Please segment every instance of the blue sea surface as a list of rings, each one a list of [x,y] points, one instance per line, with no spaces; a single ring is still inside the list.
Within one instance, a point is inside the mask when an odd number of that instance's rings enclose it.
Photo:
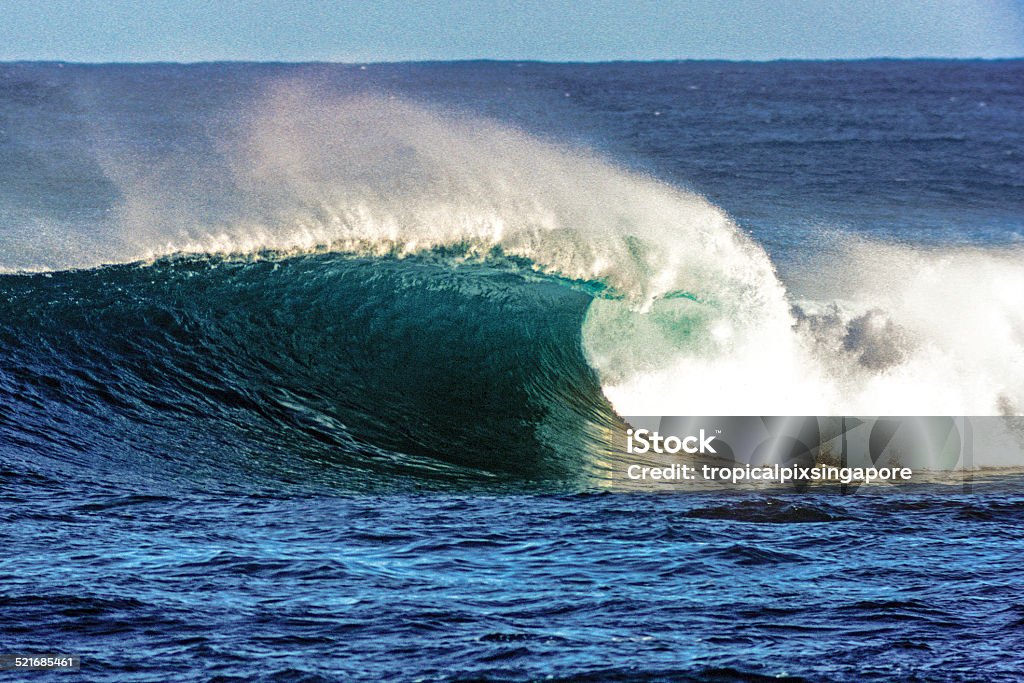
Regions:
[[[127,492],[116,486],[74,491],[68,483],[5,474],[4,542],[19,551],[2,560],[4,649],[79,654],[89,680],[566,680],[1014,680],[1020,673],[1019,634],[1024,613],[1019,576],[1024,502],[1018,479],[976,487],[972,494],[923,488],[864,495],[771,493],[514,495],[448,494],[341,495],[324,490]]]
[[[951,270],[971,307],[997,302],[1012,313],[1024,234],[1024,61],[879,61],[852,62],[547,64],[492,62],[337,65],[212,64],[148,65],[0,64],[0,546],[0,654],[78,654],[80,673],[0,673],[0,679],[128,681],[209,680],[1020,681],[1024,622],[1024,464],[985,459],[973,482],[867,486],[850,493],[834,485],[641,493],[610,485],[607,473],[623,466],[608,445],[626,426],[585,343],[595,306],[626,306],[632,293],[622,280],[581,278],[550,265],[567,253],[601,253],[606,238],[560,244],[527,260],[511,241],[484,253],[460,241],[408,255],[396,247],[406,224],[384,222],[343,249],[317,236],[375,203],[414,194],[428,164],[479,167],[488,140],[506,140],[519,167],[481,187],[526,184],[560,153],[579,160],[580,177],[566,180],[583,204],[608,163],[665,191],[667,206],[688,189],[723,210],[766,255],[786,292],[846,285],[832,257],[850,243],[909,250]],[[818,316],[794,300],[795,319],[823,335],[841,327],[834,353],[879,376],[949,340],[909,342],[896,321],[871,327],[874,313],[839,323],[838,307]],[[977,334],[985,366],[1004,381],[991,391],[991,414],[1019,415],[1021,329],[1011,313],[961,334]],[[240,243],[234,226],[284,221],[287,214],[309,237],[284,250],[257,227]],[[462,206],[476,186],[437,185],[436,206]],[[543,187],[514,208],[541,224],[546,220]],[[698,318],[676,321],[674,344],[703,339]],[[295,103],[357,101],[337,119]],[[656,249],[631,234],[622,239],[637,260]],[[948,381],[941,390],[973,400],[985,392]],[[310,171],[309,159],[325,148],[332,162]],[[385,119],[366,111],[401,101]],[[681,290],[672,296],[702,306],[701,298]]]

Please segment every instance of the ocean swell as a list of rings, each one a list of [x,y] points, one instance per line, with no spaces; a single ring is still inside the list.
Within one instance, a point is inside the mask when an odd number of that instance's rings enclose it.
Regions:
[[[719,209],[699,196],[511,129],[382,96],[330,98],[293,84],[275,87],[244,115],[210,122],[205,155],[149,154],[144,160],[105,140],[96,159],[119,198],[105,218],[37,231],[45,217],[30,217],[2,237],[3,336],[4,435],[32,449],[63,439],[69,451],[82,453],[125,440],[155,454],[177,439],[200,451],[203,443],[234,444],[240,458],[282,451],[360,471],[432,472],[565,479],[600,466],[622,415],[1020,414],[1024,405],[1024,315],[1014,302],[1024,300],[1020,250],[924,250],[852,241],[815,261],[798,294],[778,276],[768,254]],[[961,318],[955,329],[945,315],[952,307]]]

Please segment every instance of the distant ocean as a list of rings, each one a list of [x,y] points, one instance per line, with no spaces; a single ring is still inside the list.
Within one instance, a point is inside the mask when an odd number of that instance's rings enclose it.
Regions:
[[[0,544],[0,654],[78,654],[87,680],[506,680],[923,681],[1016,680],[1022,670],[1024,462],[977,450],[972,487],[935,483],[867,486],[848,496],[832,485],[646,494],[621,490],[608,474],[624,465],[610,445],[633,415],[914,415],[1019,416],[1024,414],[1024,61],[876,61],[854,62],[513,63],[96,65],[0,63]]]

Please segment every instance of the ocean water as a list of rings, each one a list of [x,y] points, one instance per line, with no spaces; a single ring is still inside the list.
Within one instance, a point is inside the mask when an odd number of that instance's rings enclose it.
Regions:
[[[976,449],[970,484],[937,476],[912,485],[633,492],[613,475],[627,463],[615,446],[634,415],[898,415],[1021,416],[1024,406],[1024,61],[536,64],[532,63],[98,65],[0,64],[0,528],[0,654],[78,654],[86,680],[1015,680],[1021,673],[1023,465],[1003,451]]]

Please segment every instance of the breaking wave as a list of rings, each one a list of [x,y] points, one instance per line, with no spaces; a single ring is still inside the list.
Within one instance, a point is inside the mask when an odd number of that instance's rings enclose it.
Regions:
[[[289,85],[237,120],[211,121],[209,155],[138,158],[107,139],[98,158],[119,199],[103,220],[55,225],[53,216],[30,216],[0,238],[0,289],[6,303],[0,333],[1,434],[26,448],[86,455],[126,441],[158,458],[170,442],[200,452],[228,445],[242,460],[298,453],[309,462],[342,463],[351,477],[384,467],[418,476],[519,476],[566,479],[601,465],[622,415],[716,414],[1020,415],[1024,409],[1024,253],[1021,249],[913,248],[846,238],[782,281],[766,251],[709,201],[578,150],[564,148],[510,129],[385,97],[362,96],[336,100]],[[274,466],[288,473],[286,457]]]

